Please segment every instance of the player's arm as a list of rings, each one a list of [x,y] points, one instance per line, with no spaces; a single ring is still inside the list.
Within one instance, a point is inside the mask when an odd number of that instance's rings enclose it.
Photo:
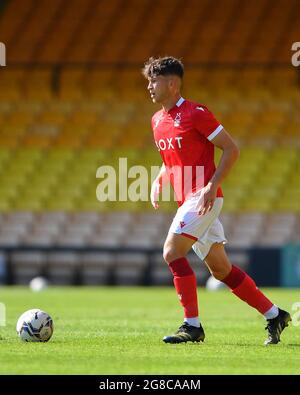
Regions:
[[[223,151],[220,161],[213,176],[205,188],[202,207],[199,212],[200,215],[203,215],[212,208],[216,197],[218,188],[229,173],[232,167],[237,160],[239,156],[239,150],[236,144],[231,137],[224,128],[211,140],[212,143]]]
[[[161,168],[151,187],[151,192],[150,196],[152,205],[156,210],[159,206],[158,201],[159,194],[161,193],[163,185],[167,184],[169,182],[169,178],[164,164],[162,164]]]

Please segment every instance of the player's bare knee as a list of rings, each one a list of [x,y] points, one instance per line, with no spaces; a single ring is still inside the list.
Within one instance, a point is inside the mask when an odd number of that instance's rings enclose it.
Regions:
[[[165,247],[163,253],[163,257],[166,263],[168,263],[168,264],[181,257],[182,257],[182,254],[181,254],[174,248]]]
[[[174,253],[173,255],[173,250],[170,248],[165,248],[163,252],[163,257],[165,262],[168,264],[174,260],[173,257]]]

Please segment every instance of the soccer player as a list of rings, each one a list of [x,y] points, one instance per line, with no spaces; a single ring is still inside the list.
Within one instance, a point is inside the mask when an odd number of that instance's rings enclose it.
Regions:
[[[231,136],[204,105],[184,99],[180,94],[184,70],[182,62],[174,57],[165,57],[161,58],[150,58],[144,65],[143,74],[148,80],[148,88],[152,101],[161,105],[161,110],[155,113],[152,119],[152,126],[155,142],[163,161],[161,169],[151,188],[151,202],[155,209],[159,207],[158,198],[164,184],[170,181],[175,193],[179,207],[171,225],[164,245],[163,256],[173,276],[174,285],[184,311],[184,322],[175,333],[163,338],[164,343],[198,342],[204,341],[205,333],[198,316],[197,285],[195,275],[186,257],[191,248],[205,263],[213,276],[227,285],[236,296],[260,312],[267,319],[268,336],[264,345],[277,344],[280,340],[281,333],[291,320],[290,314],[279,308],[260,291],[251,277],[239,268],[231,264],[224,249],[226,241],[222,225],[218,217],[222,209],[223,199],[221,184],[238,158],[239,150]],[[222,150],[222,156],[216,169],[214,162],[214,145]]]

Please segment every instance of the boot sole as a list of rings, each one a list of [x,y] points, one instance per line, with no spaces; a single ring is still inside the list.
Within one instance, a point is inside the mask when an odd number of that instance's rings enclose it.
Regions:
[[[205,337],[200,337],[195,340],[178,340],[178,341],[174,339],[175,340],[169,341],[167,339],[163,339],[163,340],[165,343],[174,344],[184,343],[191,342],[195,343],[204,342]]]

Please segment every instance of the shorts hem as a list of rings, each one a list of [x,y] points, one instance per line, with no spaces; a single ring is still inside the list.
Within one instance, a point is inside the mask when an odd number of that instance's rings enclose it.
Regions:
[[[198,238],[189,234],[183,232],[180,234],[195,241],[198,241]]]
[[[225,239],[223,239],[221,240],[212,241],[209,245],[205,244],[205,251],[203,251],[199,248],[197,249],[197,253],[194,249],[194,251],[199,257],[203,262],[209,253],[212,246],[212,245],[216,243],[226,245],[228,241]]]

